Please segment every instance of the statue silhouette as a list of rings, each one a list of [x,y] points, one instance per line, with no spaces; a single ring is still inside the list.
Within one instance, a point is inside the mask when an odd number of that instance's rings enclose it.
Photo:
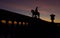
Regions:
[[[35,12],[35,17],[36,15],[38,19],[40,16],[39,12],[38,11],[38,7],[36,7]]]
[[[55,15],[53,14],[49,15],[51,16],[51,22],[54,23],[55,17]]]
[[[32,14],[32,18],[33,17],[39,18],[40,16],[39,12],[38,11],[38,7],[36,7],[35,11],[33,10],[31,10]]]
[[[35,17],[35,13],[33,9],[32,11],[31,9],[32,17]]]

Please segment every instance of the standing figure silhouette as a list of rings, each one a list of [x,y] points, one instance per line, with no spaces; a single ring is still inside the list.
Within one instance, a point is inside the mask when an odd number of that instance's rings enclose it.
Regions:
[[[36,7],[35,11],[35,15],[37,16],[38,19],[40,16],[40,15],[38,11],[38,7]]]

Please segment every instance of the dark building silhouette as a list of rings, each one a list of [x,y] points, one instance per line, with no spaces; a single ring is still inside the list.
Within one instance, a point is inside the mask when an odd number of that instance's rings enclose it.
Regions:
[[[28,17],[29,16],[21,15],[21,14],[18,14],[13,12],[7,11],[7,10],[0,9],[0,29],[1,31],[0,31],[0,35],[5,37],[5,38],[7,38],[8,35],[10,36],[10,38],[20,38],[21,36],[20,35],[21,35],[21,33],[25,33],[28,32],[28,33],[31,33],[34,32],[34,34],[31,34],[31,35],[35,35],[36,36],[36,34],[35,33],[37,33],[37,36],[39,34],[43,36],[43,35],[45,36],[46,35],[47,38],[47,35],[52,38],[55,36],[54,34],[59,31],[56,30],[57,28],[58,23],[51,23],[51,22],[48,22],[38,18]],[[59,25],[60,25],[60,22]],[[49,34],[52,34],[52,35]],[[52,36],[53,35],[53,37]],[[52,17],[53,18],[53,17]],[[44,35],[45,34],[45,35]],[[31,36],[30,36],[31,37]],[[40,37],[40,36],[39,36]]]

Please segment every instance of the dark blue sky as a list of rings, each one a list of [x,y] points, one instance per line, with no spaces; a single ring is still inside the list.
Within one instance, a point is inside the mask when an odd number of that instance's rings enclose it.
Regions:
[[[25,14],[23,15],[31,16],[31,11],[30,13],[31,9],[35,9],[36,5],[37,6],[39,7],[39,11],[41,15],[41,17],[40,18],[47,21],[50,21],[50,16],[48,16],[52,13],[54,13],[56,16],[55,22],[60,22],[60,16],[59,18],[60,14],[60,0],[0,0],[0,8],[6,9],[11,11],[16,12],[20,14]]]

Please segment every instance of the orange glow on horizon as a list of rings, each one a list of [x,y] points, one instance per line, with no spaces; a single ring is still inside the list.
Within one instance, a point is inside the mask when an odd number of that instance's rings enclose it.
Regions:
[[[42,17],[40,18],[46,21],[51,22],[50,18],[44,18],[46,17],[42,18]],[[56,19],[53,21],[56,23],[60,23],[60,20]]]

